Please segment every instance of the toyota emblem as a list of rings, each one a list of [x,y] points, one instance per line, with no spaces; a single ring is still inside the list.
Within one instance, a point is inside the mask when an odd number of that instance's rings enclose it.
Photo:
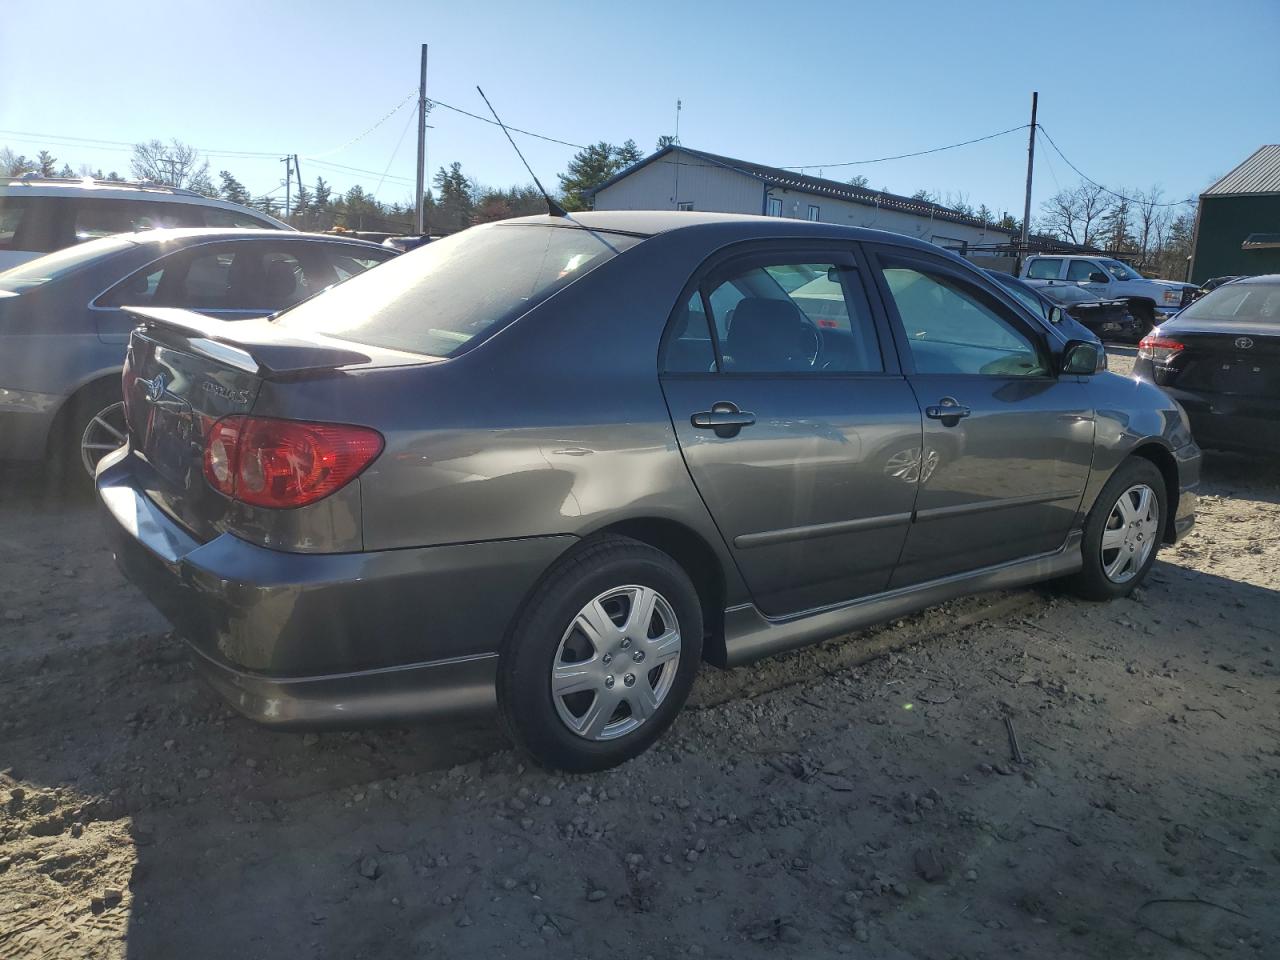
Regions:
[[[146,396],[149,401],[153,402],[157,402],[164,396],[167,386],[166,379],[163,373],[159,373],[150,381],[140,381],[146,388]]]
[[[1234,344],[1236,348],[1243,350],[1251,349],[1254,345],[1254,341],[1249,337],[1243,336],[1235,339]]]

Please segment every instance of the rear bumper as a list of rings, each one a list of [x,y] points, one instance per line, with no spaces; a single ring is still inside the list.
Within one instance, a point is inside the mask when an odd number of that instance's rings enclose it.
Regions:
[[[1259,454],[1280,454],[1280,399],[1275,399],[1198,393],[1164,385],[1162,389],[1181,404],[1186,411],[1197,443],[1203,447]]]
[[[561,536],[351,554],[288,554],[259,547],[226,533],[202,544],[160,510],[135,484],[123,454],[112,454],[100,468],[97,480],[113,551],[123,572],[172,623],[194,652],[199,670],[234,708],[255,721],[278,726],[348,726],[446,716],[493,706],[498,647],[521,601],[543,571],[575,538]]]

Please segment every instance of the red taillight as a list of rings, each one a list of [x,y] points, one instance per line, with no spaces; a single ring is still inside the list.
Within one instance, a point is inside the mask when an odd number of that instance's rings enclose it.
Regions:
[[[376,431],[366,427],[230,415],[214,423],[207,434],[203,461],[204,475],[213,488],[226,496],[251,505],[270,508],[291,508],[313,503],[335,492],[362,472],[383,450],[383,437]]]
[[[1166,363],[1179,353],[1186,349],[1183,343],[1169,338],[1152,335],[1148,335],[1141,340],[1138,346],[1138,354],[1140,358]]]

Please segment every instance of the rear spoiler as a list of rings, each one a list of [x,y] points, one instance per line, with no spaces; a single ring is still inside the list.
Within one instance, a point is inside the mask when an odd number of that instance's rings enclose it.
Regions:
[[[123,310],[149,330],[182,338],[182,348],[195,350],[232,367],[260,376],[295,374],[371,362],[370,356],[357,350],[329,344],[321,340],[302,338],[264,320],[227,321],[180,308],[154,308],[124,306]]]

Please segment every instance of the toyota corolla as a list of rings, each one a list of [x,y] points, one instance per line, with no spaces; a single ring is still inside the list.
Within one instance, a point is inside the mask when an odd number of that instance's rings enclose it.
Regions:
[[[298,727],[412,720],[496,707],[515,742],[541,763],[579,771],[609,767],[649,747],[677,716],[702,661],[726,668],[843,633],[963,594],[1064,577],[1089,599],[1125,597],[1144,579],[1158,551],[1193,524],[1200,456],[1181,409],[1154,385],[1106,372],[1096,341],[1071,340],[963,260],[903,235],[775,218],[635,212],[535,217],[478,227],[429,245],[270,319],[230,323],[178,310],[138,308],[124,376],[128,445],[102,462],[96,476],[121,565],[186,638],[203,673],[237,710],[264,724]]]

